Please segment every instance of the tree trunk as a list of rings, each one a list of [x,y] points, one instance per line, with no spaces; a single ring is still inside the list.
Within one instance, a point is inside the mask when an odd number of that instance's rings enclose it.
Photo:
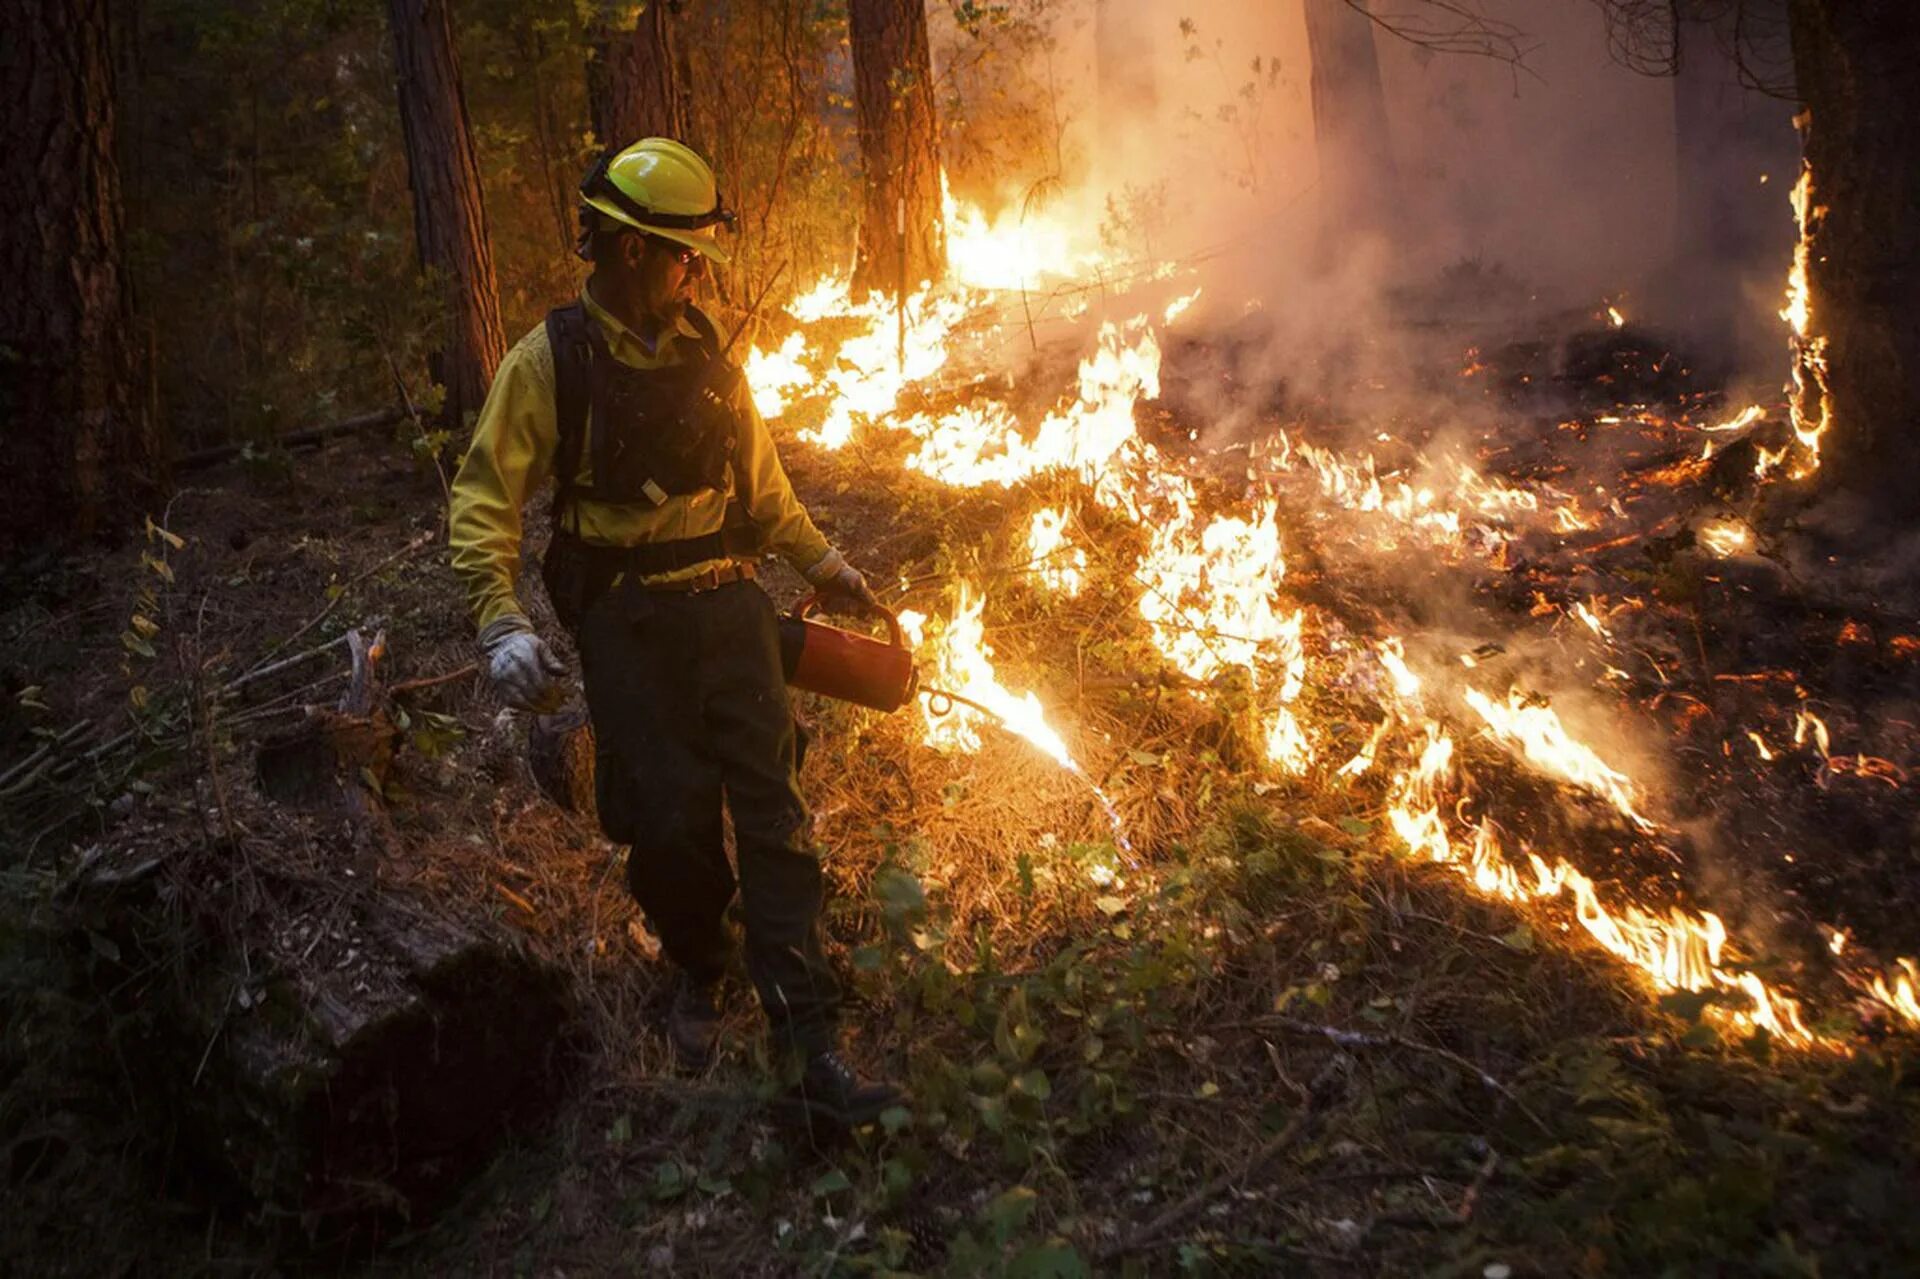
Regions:
[[[1397,175],[1372,22],[1343,0],[1304,0],[1311,66],[1310,85],[1320,177],[1323,228],[1333,237],[1355,228],[1380,232],[1393,230],[1399,208]]]
[[[399,102],[414,208],[416,239],[422,266],[442,278],[448,291],[448,328],[446,344],[430,361],[431,374],[446,390],[442,420],[456,428],[480,408],[505,346],[478,161],[463,95],[447,0],[388,0],[395,47]]]
[[[688,94],[681,76],[672,6],[664,0],[652,0],[634,20],[620,23],[604,10],[594,29],[588,72],[588,83],[592,128],[602,149],[619,150],[644,137],[661,136],[689,142]]]
[[[1695,14],[1678,24],[1675,93],[1677,205],[1674,269],[1666,281],[1681,326],[1716,355],[1737,357],[1743,368],[1778,367],[1779,321],[1753,301],[1778,289],[1780,265],[1788,261],[1795,235],[1785,200],[1799,171],[1799,150],[1790,105],[1743,82],[1739,58],[1761,52],[1735,44],[1755,31],[1776,32],[1783,28],[1785,0],[1743,0],[1744,10],[1695,2]]]
[[[1869,517],[1864,532],[1887,540],[1914,528],[1913,477],[1920,472],[1920,285],[1920,165],[1914,121],[1920,120],[1920,71],[1913,52],[1920,47],[1920,8],[1906,3],[1863,3],[1859,0],[1791,0],[1795,72],[1806,111],[1804,146],[1812,184],[1805,217],[1809,340],[1824,343],[1824,369],[1818,369],[1832,424],[1820,441],[1821,476],[1828,491],[1859,499]],[[1811,424],[1825,415],[1819,405],[1805,404],[1801,415]]]
[[[946,249],[940,187],[940,165],[925,9],[922,0],[851,0],[849,20],[855,76],[858,129],[864,172],[864,197],[853,283],[855,292],[913,290],[923,281],[939,281],[946,272]]]
[[[0,444],[8,458],[9,494],[0,505],[0,547],[74,535],[87,536],[138,517],[161,481],[157,428],[142,393],[140,349],[125,262],[115,123],[116,79],[107,0],[12,0],[0,8],[0,77],[6,104],[0,118],[0,311]]]
[[[1178,16],[1155,0],[1096,0],[1094,11],[1095,60],[1100,119],[1103,133],[1110,137],[1117,132],[1152,123],[1157,118],[1158,100],[1152,24],[1159,22],[1168,36],[1177,30]]]

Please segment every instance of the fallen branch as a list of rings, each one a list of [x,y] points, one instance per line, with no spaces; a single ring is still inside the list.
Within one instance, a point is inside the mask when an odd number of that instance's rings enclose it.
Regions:
[[[277,438],[271,444],[287,449],[316,446],[335,436],[350,434],[397,422],[407,415],[403,407],[390,407],[328,424],[299,430]],[[241,456],[252,442],[213,446],[187,454],[175,463],[176,470],[192,470],[218,464]]]

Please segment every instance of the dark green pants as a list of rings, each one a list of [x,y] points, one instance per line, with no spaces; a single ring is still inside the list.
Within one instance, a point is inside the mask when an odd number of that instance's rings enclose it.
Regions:
[[[781,667],[775,606],[759,586],[744,581],[693,595],[617,587],[585,610],[577,637],[597,747],[597,800],[603,830],[612,841],[630,845],[629,884],[671,959],[698,980],[720,976],[730,949],[722,918],[737,888],[723,845],[722,802],[733,819],[748,968],[781,1047],[812,1053],[831,1046],[840,992],[820,946],[818,921],[823,899],[823,875],[810,839],[810,821],[796,776],[796,732]]]

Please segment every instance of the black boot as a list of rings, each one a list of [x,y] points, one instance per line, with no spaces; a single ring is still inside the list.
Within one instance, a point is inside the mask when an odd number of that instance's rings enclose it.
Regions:
[[[837,1051],[827,1050],[807,1059],[797,1090],[797,1096],[810,1121],[823,1121],[848,1129],[875,1122],[884,1110],[907,1101],[905,1092],[889,1082],[863,1080]]]
[[[683,974],[678,980],[667,1016],[668,1039],[680,1064],[691,1069],[705,1069],[714,1059],[721,1029],[720,984],[719,980],[699,982]]]

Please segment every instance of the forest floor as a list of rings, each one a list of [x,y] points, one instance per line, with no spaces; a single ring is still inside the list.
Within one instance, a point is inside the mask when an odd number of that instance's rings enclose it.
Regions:
[[[1710,902],[1743,944],[1745,965],[1819,1003],[1824,1046],[1796,1047],[1719,1015],[1713,995],[1657,995],[1557,907],[1478,896],[1457,869],[1410,858],[1391,828],[1383,784],[1263,768],[1231,686],[1197,699],[1166,678],[1134,615],[1135,583],[1107,563],[1141,535],[1082,511],[1097,558],[1073,600],[1044,593],[1024,570],[1024,511],[1073,496],[1067,481],[959,491],[900,470],[901,445],[782,449],[797,487],[831,536],[899,601],[936,614],[955,575],[991,584],[985,627],[1004,683],[1035,692],[1120,814],[1127,849],[1081,782],[991,726],[974,754],[931,751],[920,719],[801,698],[815,735],[804,776],[834,892],[826,932],[849,987],[854,1058],[910,1087],[914,1104],[844,1142],[820,1145],[776,1119],[764,1031],[745,982],[735,981],[722,1060],[699,1077],[674,1070],[658,1028],[669,975],[624,888],[620,851],[540,797],[518,748],[526,728],[466,677],[409,698],[410,729],[384,789],[392,829],[371,864],[335,822],[282,814],[258,789],[252,753],[281,710],[338,695],[344,652],[257,687],[215,720],[175,689],[254,665],[314,618],[299,648],[378,618],[395,681],[453,672],[473,659],[463,603],[443,556],[440,484],[399,444],[358,439],[189,477],[147,540],[118,551],[26,566],[10,577],[0,629],[16,659],[0,731],[9,763],[69,723],[135,715],[144,733],[80,778],[12,800],[4,890],[0,1136],[8,1203],[0,1250],[8,1273],[737,1274],[1887,1274],[1920,1266],[1920,1108],[1915,1043],[1818,966],[1836,929],[1881,955],[1912,954],[1914,804],[1900,783],[1913,755],[1916,651],[1898,614],[1849,611],[1771,562],[1711,559],[1691,535],[1699,512],[1730,501],[1721,473],[1670,471],[1700,450],[1662,421],[1625,422],[1581,462],[1623,482],[1633,536],[1505,551],[1499,564],[1360,544],[1345,517],[1283,509],[1291,589],[1312,608],[1316,649],[1357,645],[1390,625],[1525,671],[1622,666],[1598,721],[1658,778],[1662,818],[1685,836],[1618,859],[1605,885],[1654,885]],[[128,1103],[139,1068],[100,1052],[100,1011],[75,975],[113,959],[51,932],[65,876],[103,845],[259,860],[297,842],[311,871],[484,914],[572,976],[586,1049],[558,1109],[526,1124],[440,1212],[357,1259],[302,1251],[295,1231],[260,1219],[169,1147],[167,1117]],[[1520,832],[1603,858],[1633,843],[1618,816],[1512,778]],[[1564,413],[1542,411],[1531,434],[1482,443],[1511,481],[1548,472],[1571,490]],[[1347,758],[1381,717],[1369,689],[1309,679],[1303,702]],[[1567,605],[1603,594],[1609,643],[1645,664],[1589,652]],[[1234,439],[1212,437],[1187,460],[1221,490],[1247,464]],[[1166,442],[1185,437],[1177,376],[1163,405],[1142,406],[1143,429]],[[1791,753],[1796,713],[1812,706],[1839,745]],[[1215,379],[1219,349],[1171,347],[1168,372]],[[1245,439],[1314,413],[1299,395],[1254,414]],[[1478,375],[1520,386],[1528,353]],[[1750,728],[1771,744],[1766,761],[1733,754]]]

